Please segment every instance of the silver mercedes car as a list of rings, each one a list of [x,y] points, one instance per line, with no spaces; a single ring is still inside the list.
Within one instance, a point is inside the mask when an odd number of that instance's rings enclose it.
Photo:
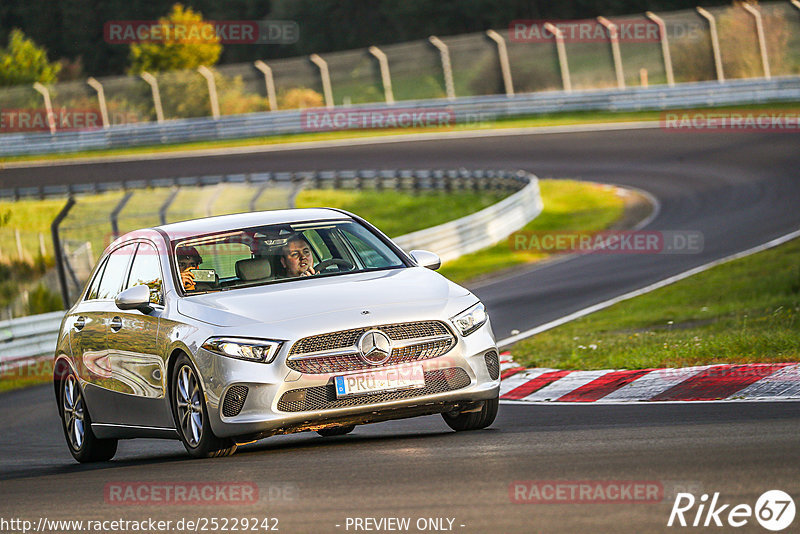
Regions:
[[[470,292],[434,272],[441,264],[437,255],[424,251],[405,252],[372,225],[353,214],[333,209],[298,209],[222,216],[176,223],[129,233],[114,241],[104,252],[77,303],[65,314],[55,351],[54,386],[63,429],[70,452],[80,462],[103,461],[114,457],[118,440],[139,437],[180,439],[191,457],[231,455],[239,444],[278,434],[313,430],[324,436],[344,435],[360,424],[439,413],[455,431],[489,427],[497,415],[500,371],[496,343],[484,305]]]

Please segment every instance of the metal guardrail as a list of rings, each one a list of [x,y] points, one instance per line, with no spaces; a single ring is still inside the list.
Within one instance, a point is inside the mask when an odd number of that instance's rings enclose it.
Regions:
[[[31,186],[0,189],[0,199],[16,200],[23,198],[48,198],[87,194],[94,194],[112,191],[167,187],[197,187],[217,185],[221,183],[235,184],[278,185],[292,184],[298,189],[302,187],[366,190],[371,189],[376,190],[421,191],[440,190],[446,192],[462,190],[495,190],[516,191],[525,186],[526,182],[518,174],[507,171],[452,169],[438,170],[385,169],[381,170],[357,170],[260,173],[194,176],[77,184],[66,184],[47,186]]]
[[[316,113],[332,113],[398,109],[433,110],[447,110],[455,124],[483,122],[528,115],[570,111],[631,111],[672,109],[800,100],[800,76],[788,76],[769,79],[751,79],[686,83],[668,86],[635,87],[620,89],[565,92],[561,91],[457,98],[453,99],[412,100],[399,102],[393,105],[375,104],[312,110]],[[169,120],[162,123],[143,123],[115,126],[105,129],[49,133],[17,133],[0,135],[0,157],[5,156],[59,153],[153,145],[303,133],[320,130],[305,124],[311,110],[299,111],[293,110],[225,116],[218,119],[209,118]]]
[[[426,249],[437,253],[444,262],[453,260],[466,254],[472,253],[501,241],[527,224],[541,213],[543,206],[537,176],[526,175],[527,185],[516,193],[497,203],[478,212],[450,222],[395,238],[395,242],[406,251],[414,249]]]
[[[49,313],[19,318],[0,322],[0,364],[4,368],[12,368],[24,364],[31,359],[52,354],[56,344],[61,321],[64,315],[63,310]]]
[[[398,170],[326,171],[302,173],[276,173],[275,179],[300,181],[316,188],[334,187],[341,189],[396,189],[453,191],[464,190],[496,190],[515,191],[510,196],[483,210],[450,222],[395,238],[398,245],[408,251],[414,248],[426,248],[438,253],[445,262],[502,240],[538,216],[543,207],[537,177],[523,171],[511,171],[450,169],[446,170],[420,170],[412,171]],[[26,317],[0,322],[0,371],[16,368],[53,354],[64,311]],[[196,183],[203,182],[198,177]]]

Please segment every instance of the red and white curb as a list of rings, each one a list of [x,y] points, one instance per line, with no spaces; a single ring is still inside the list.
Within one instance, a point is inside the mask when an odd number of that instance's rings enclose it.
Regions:
[[[501,355],[501,376],[500,399],[508,403],[540,403],[563,402],[605,403],[711,401],[769,401],[800,400],[800,363],[750,364],[730,364],[658,369],[575,371],[540,368],[526,369],[517,365],[507,352]]]

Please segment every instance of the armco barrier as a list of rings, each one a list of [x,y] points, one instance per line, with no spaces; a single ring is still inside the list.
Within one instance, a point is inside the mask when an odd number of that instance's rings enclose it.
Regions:
[[[506,238],[512,233],[520,229],[540,214],[543,208],[543,204],[540,194],[538,180],[535,176],[529,174],[527,186],[498,203],[478,212],[462,218],[427,229],[404,235],[393,240],[406,251],[414,249],[426,249],[437,253],[443,262],[449,261],[492,245]]]
[[[512,96],[501,95],[408,101],[399,102],[393,105],[381,104],[360,105],[330,110],[320,109],[318,113],[347,112],[398,109],[421,109],[448,110],[457,124],[483,123],[512,117],[569,111],[629,111],[673,109],[800,100],[800,76],[787,76],[768,79],[753,79],[686,83],[670,86],[633,87],[624,89],[594,90],[567,92],[560,91],[519,94]],[[313,130],[303,124],[310,110],[301,111],[281,111],[225,116],[218,119],[208,118],[169,120],[162,123],[143,123],[115,126],[105,129],[49,133],[17,133],[0,135],[0,157],[7,156],[73,152],[139,146],[303,133]]]
[[[30,359],[53,353],[56,343],[60,324],[64,314],[63,310],[49,313],[31,316],[0,322],[0,365],[3,369],[23,364]]]
[[[312,187],[333,187],[347,189],[360,189],[371,186],[377,189],[392,187],[416,190],[454,190],[463,189],[486,190],[511,190],[515,192],[498,203],[478,212],[438,226],[397,237],[393,240],[406,251],[413,249],[428,249],[439,254],[445,262],[477,250],[504,239],[540,214],[543,207],[537,177],[523,171],[516,172],[483,170],[472,171],[458,170],[378,171],[327,171],[308,173],[285,173],[284,179],[302,180]],[[46,314],[31,316],[0,322],[0,369],[22,365],[53,353],[64,312],[59,311]]]
[[[298,190],[303,187],[362,190],[385,190],[390,189],[407,192],[438,191],[449,192],[463,190],[481,191],[485,190],[508,191],[517,191],[527,184],[525,173],[521,174],[507,171],[453,169],[437,170],[385,169],[381,170],[357,170],[257,173],[222,175],[188,176],[173,178],[163,178],[77,184],[68,184],[45,186],[30,186],[0,189],[0,199],[17,200],[23,198],[54,198],[75,195],[94,194],[114,191],[166,187],[205,187],[223,183],[236,184],[291,186]]]

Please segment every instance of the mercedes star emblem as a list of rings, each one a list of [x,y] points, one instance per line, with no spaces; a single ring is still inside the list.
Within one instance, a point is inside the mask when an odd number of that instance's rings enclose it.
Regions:
[[[364,333],[359,339],[357,344],[360,354],[362,360],[372,365],[380,365],[386,362],[390,358],[392,349],[391,341],[386,334],[379,330],[371,330]]]

